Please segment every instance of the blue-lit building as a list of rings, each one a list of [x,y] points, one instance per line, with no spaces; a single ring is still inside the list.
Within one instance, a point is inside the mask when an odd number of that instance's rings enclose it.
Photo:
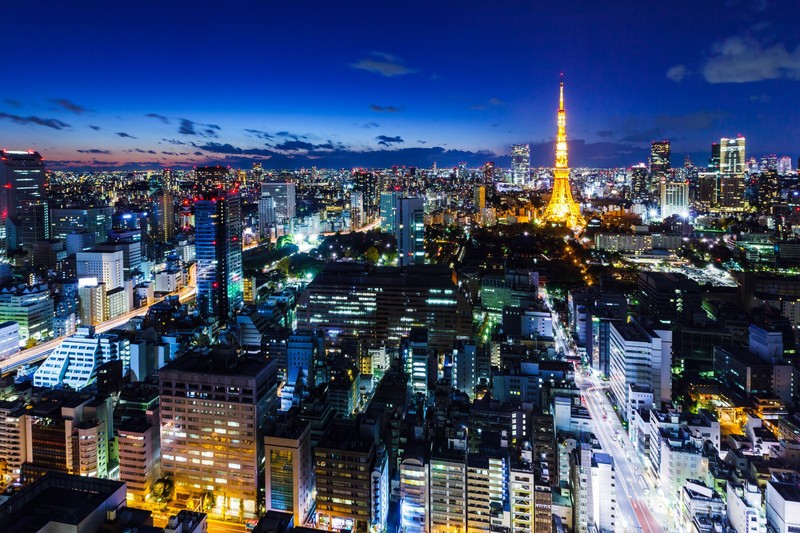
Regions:
[[[243,295],[241,203],[240,195],[220,190],[195,204],[195,242],[197,265],[197,302],[201,315],[207,318],[215,318],[224,323],[243,305]]]

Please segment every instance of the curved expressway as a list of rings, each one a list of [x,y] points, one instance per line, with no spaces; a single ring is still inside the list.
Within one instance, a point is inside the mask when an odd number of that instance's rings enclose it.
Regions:
[[[0,362],[0,374],[4,375],[14,371],[23,365],[36,364],[47,358],[50,354],[66,337],[60,337],[53,340],[45,342],[31,348],[25,349]],[[95,333],[102,333],[121,326],[133,318],[145,315],[150,307],[165,298],[156,298],[152,303],[136,309],[95,326]],[[189,269],[188,283],[185,287],[173,294],[179,296],[181,302],[184,303],[194,298],[196,293],[196,265],[192,264]]]

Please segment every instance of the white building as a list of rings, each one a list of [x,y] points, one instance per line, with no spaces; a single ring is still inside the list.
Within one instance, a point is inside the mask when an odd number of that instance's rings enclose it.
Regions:
[[[634,321],[628,323],[614,322],[610,323],[610,385],[613,396],[623,415],[628,416],[630,404],[628,393],[631,384],[650,387],[653,392],[653,405],[660,406],[662,402],[671,401],[672,332],[668,330],[647,331]]]
[[[765,509],[762,503],[762,492],[757,486],[747,483],[743,485],[737,485],[731,481],[727,483],[727,507],[726,514],[731,526],[735,528],[738,533],[766,533],[767,525]]]
[[[767,528],[770,533],[794,533],[800,530],[800,491],[796,481],[785,482],[772,480],[767,483],[766,498],[766,512]]]
[[[96,278],[99,283],[104,283],[107,291],[123,287],[124,277],[124,254],[122,250],[112,251],[88,251],[76,253],[76,264],[77,274],[79,278]]]
[[[589,444],[583,443],[577,449],[573,451],[571,463],[571,476],[577,502],[574,530],[579,533],[583,533],[594,530],[616,531],[618,508],[616,494],[616,478],[613,458],[608,454],[595,451]]]
[[[34,386],[41,387],[54,387],[62,385],[67,385],[76,390],[81,390],[90,384],[96,379],[97,367],[104,363],[118,359],[123,360],[123,373],[127,368],[129,363],[126,346],[128,342],[119,339],[116,335],[106,334],[95,334],[93,327],[81,327],[76,334],[62,341],[34,374]]]
[[[427,533],[428,529],[428,495],[429,485],[425,458],[420,450],[406,450],[400,465],[400,481],[401,527],[404,532],[415,533]]]
[[[720,494],[713,489],[705,485],[702,481],[696,480],[687,480],[682,489],[681,494],[681,505],[682,515],[685,523],[690,524],[695,518],[708,517],[720,517],[725,515],[726,509],[725,503]]]
[[[671,216],[676,215],[683,217],[687,217],[689,213],[689,186],[688,182],[663,182],[661,185],[661,199],[660,203],[662,220]]]
[[[0,362],[12,356],[20,351],[19,330],[19,325],[15,322],[11,321],[7,321],[0,324]]]

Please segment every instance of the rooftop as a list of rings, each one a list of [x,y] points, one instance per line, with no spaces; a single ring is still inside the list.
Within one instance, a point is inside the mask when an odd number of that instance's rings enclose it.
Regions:
[[[108,510],[115,509],[125,501],[125,483],[103,479],[97,479],[52,472],[49,473],[21,491],[0,506],[0,521],[3,525],[3,531],[12,531],[20,533],[37,532],[45,528],[52,521],[69,525],[78,525],[101,506],[108,506]],[[120,493],[118,503],[115,498],[116,493]]]

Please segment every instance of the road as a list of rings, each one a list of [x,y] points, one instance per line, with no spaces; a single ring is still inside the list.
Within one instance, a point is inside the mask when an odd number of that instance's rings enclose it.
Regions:
[[[622,491],[616,493],[618,508],[626,526],[632,526],[632,530],[648,533],[664,532],[663,528],[653,515],[638,484],[637,475],[642,472],[641,468],[631,464],[624,448],[626,440],[625,433],[614,411],[606,401],[605,391],[606,385],[595,378],[584,376],[579,366],[575,372],[575,381],[585,401],[585,405],[593,421],[594,433],[598,439],[604,452],[609,454],[613,458],[618,488],[622,486]],[[572,356],[572,349],[565,330],[558,319],[546,290],[542,289],[541,293],[552,316],[554,334],[557,348]],[[616,433],[620,441],[613,439]]]
[[[594,432],[604,451],[613,457],[616,477],[618,484],[623,490],[623,495],[617,490],[617,502],[622,515],[629,519],[634,515],[641,530],[647,533],[665,531],[651,512],[637,480],[642,471],[628,461],[627,440],[615,413],[606,402],[605,390],[608,386],[598,384],[594,379],[583,376],[580,372],[576,372],[576,383],[579,387],[585,400],[585,404],[593,421]]]
[[[31,348],[25,349],[10,357],[0,362],[0,374],[4,375],[15,370],[23,365],[39,363],[48,357],[53,350],[60,344],[65,337],[60,337],[53,340],[45,342]],[[152,303],[136,309],[95,326],[95,333],[102,333],[121,326],[133,318],[145,315],[151,306],[163,300],[165,298],[157,298]],[[194,298],[196,291],[196,264],[190,266],[187,285],[176,293],[179,297],[181,302],[186,302]]]

